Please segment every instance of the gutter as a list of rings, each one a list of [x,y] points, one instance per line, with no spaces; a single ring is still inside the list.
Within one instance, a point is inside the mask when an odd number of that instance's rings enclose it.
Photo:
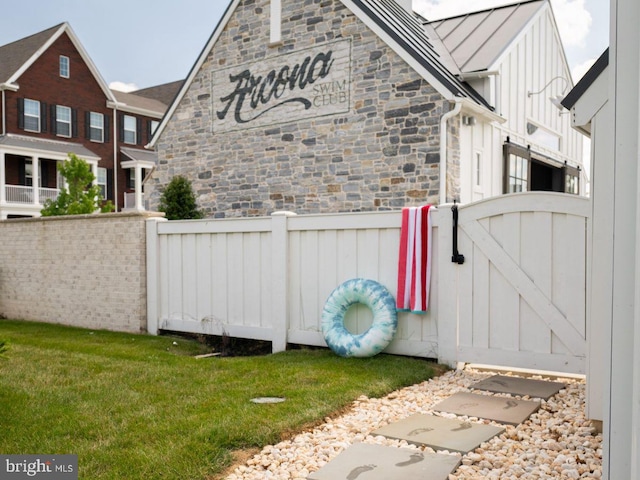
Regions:
[[[118,212],[118,147],[118,113],[117,104],[110,105],[113,109],[114,114],[113,117],[113,148],[114,170],[113,178],[114,188],[114,202],[115,212]]]
[[[449,119],[459,114],[462,107],[462,103],[463,102],[456,100],[453,109],[442,115],[440,125],[440,163],[439,167],[440,183],[439,189],[440,193],[440,199],[439,204],[442,205],[447,203],[446,186],[447,188],[447,150],[448,134],[447,123]]]
[[[1,112],[2,118],[2,136],[6,136],[6,100],[5,91],[3,88],[2,93],[2,114]]]

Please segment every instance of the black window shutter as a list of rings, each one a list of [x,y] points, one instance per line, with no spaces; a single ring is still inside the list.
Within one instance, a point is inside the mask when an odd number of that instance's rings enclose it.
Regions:
[[[47,132],[47,105],[45,102],[41,102],[40,105],[40,128],[41,132]]]
[[[103,116],[104,121],[103,125],[104,131],[104,141],[105,143],[110,141],[110,117],[106,115]]]
[[[19,98],[17,99],[18,103],[18,128],[20,129],[24,129],[24,98]]]
[[[91,133],[90,124],[91,112],[87,111],[85,113],[85,138],[87,139],[91,139]]]
[[[49,186],[49,172],[48,163],[45,161],[41,161],[40,164],[40,177],[41,185],[46,188],[50,187]]]
[[[19,173],[19,184],[22,185],[26,185],[26,170],[25,172],[26,165],[24,160],[20,163],[18,175]]]
[[[107,178],[106,195],[106,199],[109,200],[114,201],[113,189],[114,171],[113,169],[107,169]]]
[[[136,138],[138,146],[143,144],[142,131],[142,119],[138,118],[136,120]]]
[[[72,132],[71,133],[73,138],[77,138],[78,136],[78,132],[77,109],[72,108],[71,111],[71,128]]]
[[[118,119],[118,134],[119,140],[120,142],[124,142],[124,114],[119,114]]]
[[[57,134],[57,122],[56,124],[57,116],[57,112],[56,105],[51,105],[50,107],[51,121],[51,127],[50,129],[52,134]]]

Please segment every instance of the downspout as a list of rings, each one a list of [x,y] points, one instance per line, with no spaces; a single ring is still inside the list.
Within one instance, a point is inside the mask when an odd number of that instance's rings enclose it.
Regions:
[[[6,102],[5,89],[2,89],[2,136],[6,135]]]
[[[118,124],[117,105],[114,105],[113,109],[114,113],[113,122],[113,136],[112,134],[113,142],[114,172],[113,176],[114,190],[114,200],[115,212],[119,212],[118,195],[118,147],[117,149],[118,141]]]
[[[459,114],[462,107],[462,103],[456,100],[453,109],[447,112],[441,117],[440,128],[440,152],[439,157],[440,163],[439,167],[440,181],[439,192],[440,190],[440,199],[439,204],[442,205],[446,203],[447,199],[446,191],[447,185],[447,152],[448,132],[447,123],[449,119]]]

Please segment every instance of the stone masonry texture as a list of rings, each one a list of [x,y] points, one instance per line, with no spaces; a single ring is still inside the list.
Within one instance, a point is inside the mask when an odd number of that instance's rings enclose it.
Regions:
[[[0,235],[3,240],[0,246],[0,317],[54,323],[88,328],[135,332],[146,331],[146,245],[145,222],[151,215],[114,213],[104,214],[0,221]]]
[[[183,175],[191,181],[199,204],[210,218],[266,215],[279,210],[289,210],[300,214],[369,211],[398,209],[407,206],[437,203],[439,198],[439,164],[440,118],[453,107],[373,32],[338,0],[282,0],[282,43],[278,46],[269,46],[269,2],[265,0],[243,0],[213,46],[157,143],[159,165],[145,187],[153,209],[157,207],[162,190],[175,175]],[[217,70],[241,71],[246,65],[264,72],[277,68],[289,54],[344,40],[350,41],[349,111],[288,122],[275,114],[271,125],[215,133],[213,129],[216,95],[213,83]],[[450,197],[455,197],[458,190],[459,142],[457,119],[451,119],[449,133],[448,179]]]

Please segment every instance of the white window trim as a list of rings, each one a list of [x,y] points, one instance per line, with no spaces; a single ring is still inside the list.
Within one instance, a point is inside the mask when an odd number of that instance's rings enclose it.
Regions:
[[[71,138],[72,134],[72,112],[70,107],[60,105],[56,105],[56,135],[62,137]],[[68,115],[69,121],[61,120],[59,114],[60,109],[64,109],[64,110],[68,111]],[[68,124],[68,134],[64,134],[60,133],[59,124]]]
[[[104,129],[105,131],[104,124],[104,114],[96,112],[90,112],[89,118],[90,120],[89,131],[90,141],[98,143],[104,143],[105,134]],[[92,120],[94,115],[97,115],[102,121],[100,126],[94,126]],[[100,138],[99,140],[92,138],[92,132],[94,129],[100,131]]]
[[[122,139],[124,143],[135,145],[137,144],[137,120],[135,116],[125,115],[123,121],[124,138]],[[133,130],[127,128],[127,119],[132,119],[133,123]],[[134,141],[130,142],[126,140],[127,136],[127,132],[133,133],[133,140]]]
[[[24,122],[24,130],[26,131],[40,133],[41,131],[41,116],[42,114],[41,109],[40,102],[30,99],[24,99],[24,106],[23,110]],[[37,105],[38,114],[37,116],[27,113],[27,102],[32,102]],[[34,130],[27,127],[27,118],[37,118],[38,128]]]
[[[70,61],[69,57],[62,55],[60,55],[59,60],[59,73],[60,77],[65,78],[70,78]],[[66,60],[66,76],[63,72],[63,59]]]
[[[97,170],[96,182],[99,187],[104,187],[103,199],[107,199],[107,169],[102,167],[98,167]]]

